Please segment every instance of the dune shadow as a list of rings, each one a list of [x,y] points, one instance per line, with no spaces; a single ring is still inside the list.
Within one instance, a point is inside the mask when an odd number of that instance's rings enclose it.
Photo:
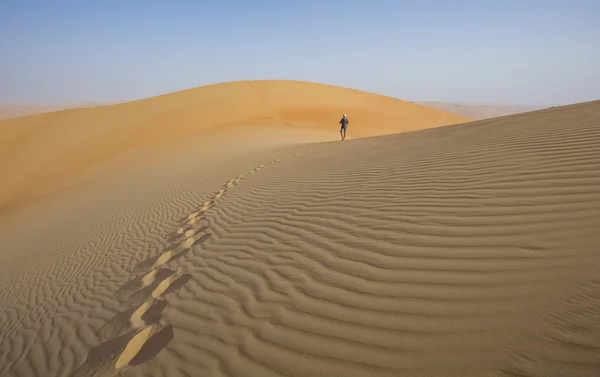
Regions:
[[[128,365],[132,367],[137,366],[157,356],[171,341],[174,337],[173,325],[168,325],[152,336],[146,342],[141,348],[137,354],[131,360]]]

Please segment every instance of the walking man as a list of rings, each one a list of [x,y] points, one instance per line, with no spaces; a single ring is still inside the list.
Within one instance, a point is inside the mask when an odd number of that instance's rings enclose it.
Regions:
[[[347,127],[349,123],[349,119],[347,118],[346,114],[343,114],[343,116],[339,122],[340,125],[341,123],[340,134],[342,138],[342,141],[345,140]]]

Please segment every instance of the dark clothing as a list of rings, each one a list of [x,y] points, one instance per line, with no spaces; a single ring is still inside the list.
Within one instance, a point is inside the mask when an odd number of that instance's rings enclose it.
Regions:
[[[348,118],[342,117],[342,118],[339,122],[340,125],[341,123],[341,128],[343,129],[347,128],[347,127],[349,123],[349,122]]]

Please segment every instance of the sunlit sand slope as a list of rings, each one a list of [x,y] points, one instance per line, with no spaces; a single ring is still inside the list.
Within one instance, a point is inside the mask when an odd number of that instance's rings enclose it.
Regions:
[[[3,183],[0,189],[0,213],[13,210],[38,198],[64,191],[85,176],[88,183],[101,177],[90,172],[118,156],[172,143],[183,138],[202,137],[201,142],[216,131],[224,132],[253,125],[292,128],[326,130],[332,133],[326,139],[333,139],[339,127],[337,123],[343,112],[351,118],[350,137],[376,135],[464,122],[469,118],[434,109],[428,109],[400,100],[360,91],[319,84],[290,81],[245,81],[212,85],[133,102],[107,106],[59,111],[0,121],[0,169]],[[256,132],[252,139],[265,137],[273,128],[267,128]],[[122,168],[132,168],[125,159]]]

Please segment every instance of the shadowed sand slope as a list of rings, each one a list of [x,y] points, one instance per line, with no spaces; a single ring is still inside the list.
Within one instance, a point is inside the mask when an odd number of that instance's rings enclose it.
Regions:
[[[53,207],[42,207],[27,223],[2,234],[1,251],[18,250],[20,257],[7,265],[5,253],[0,261],[0,376],[287,376],[436,376],[510,377],[519,376],[598,376],[600,369],[600,101],[466,124],[356,140],[298,145],[242,143],[230,151],[220,146],[190,149],[138,173],[115,178],[115,182],[85,196],[64,198]]]
[[[0,121],[0,166],[3,184],[0,188],[0,213],[12,210],[35,199],[69,187],[86,175],[88,181],[98,178],[98,174],[89,174],[92,170],[121,156],[166,145],[185,138],[200,137],[200,144],[208,140],[216,132],[228,132],[259,124],[263,129],[257,131],[256,137],[267,135],[274,128],[310,130],[320,133],[319,140],[333,140],[336,136],[341,113],[348,113],[351,123],[349,137],[370,136],[458,123],[471,119],[439,110],[429,109],[388,97],[334,86],[292,81],[245,81],[212,85],[133,102],[99,107],[67,110]],[[119,169],[130,166],[130,155],[120,163]]]

